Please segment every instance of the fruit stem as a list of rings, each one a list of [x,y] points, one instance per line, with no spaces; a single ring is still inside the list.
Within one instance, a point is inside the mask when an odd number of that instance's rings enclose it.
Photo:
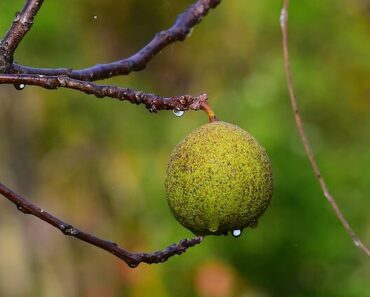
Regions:
[[[209,119],[210,124],[211,123],[216,121],[219,119],[217,119],[215,114],[208,103],[209,102],[203,101],[205,102],[202,102],[201,106],[203,111],[205,111]]]

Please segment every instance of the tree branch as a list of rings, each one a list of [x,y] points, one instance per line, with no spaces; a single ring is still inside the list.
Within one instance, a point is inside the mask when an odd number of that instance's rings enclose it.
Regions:
[[[16,205],[17,209],[25,214],[30,214],[36,217],[58,229],[65,235],[70,236],[95,246],[108,252],[119,258],[132,268],[136,267],[141,263],[154,264],[166,262],[171,257],[175,255],[180,255],[186,251],[189,248],[201,243],[204,237],[199,236],[192,239],[186,239],[182,240],[177,244],[173,244],[163,250],[152,253],[132,253],[122,248],[116,243],[99,238],[80,230],[56,217],[44,210],[36,206],[21,196],[17,194],[4,185],[0,183],[0,194]]]
[[[99,98],[108,97],[128,101],[135,104],[144,104],[152,113],[161,110],[207,110],[207,94],[202,94],[196,97],[188,95],[173,97],[162,97],[127,88],[105,85],[98,85],[91,82],[95,80],[103,79],[144,69],[147,63],[160,51],[171,43],[185,39],[193,27],[207,14],[209,10],[217,6],[222,0],[199,0],[180,15],[173,26],[167,30],[158,33],[150,42],[134,55],[128,58],[107,64],[97,65],[85,69],[75,70],[64,68],[54,69],[32,68],[15,64],[13,60],[14,53],[22,39],[31,28],[33,20],[44,0],[28,0],[22,11],[18,14],[13,24],[0,44],[0,84],[12,84],[19,89],[27,85],[34,85],[48,89],[67,88],[84,92],[88,94],[92,94]],[[132,253],[125,250],[113,242],[104,240],[76,228],[38,207],[0,183],[0,194],[16,205],[21,212],[35,216],[58,229],[66,235],[71,236],[105,250],[119,258],[131,267],[135,267],[142,262],[148,264],[165,262],[172,256],[182,254],[189,248],[200,243],[204,237],[197,237],[193,239],[185,239],[161,251],[153,253]]]
[[[0,66],[7,68],[12,65],[14,53],[20,43],[24,37],[31,28],[34,18],[41,7],[44,0],[27,0],[25,5],[21,12],[16,13],[16,17],[14,20],[12,25],[1,42],[0,43]]]
[[[51,68],[36,68],[28,67],[16,64],[12,65],[10,73],[27,74],[38,74],[52,76],[65,75],[71,78],[80,80],[93,81],[105,79],[113,76],[126,75],[133,71],[139,71],[145,68],[148,62],[160,51],[170,44],[176,41],[182,41],[186,39],[192,27],[199,23],[203,17],[207,15],[210,9],[215,8],[222,0],[199,0],[178,16],[176,21],[172,27],[164,31],[157,33],[153,39],[145,46],[131,57],[110,63],[106,64],[100,64],[87,68],[79,70],[74,70],[67,68],[49,69]]]
[[[30,75],[0,74],[0,84],[14,84],[16,87],[22,84],[39,86],[48,89],[57,89],[61,87],[81,91],[87,94],[92,94],[99,98],[108,97],[117,99],[122,101],[126,100],[134,104],[144,104],[150,112],[156,112],[159,110],[180,110],[185,111],[190,109],[193,110],[201,110],[203,103],[208,101],[207,94],[203,94],[196,96],[185,95],[173,97],[162,97],[154,94],[146,93],[128,88],[124,88],[108,85],[100,85],[90,82],[72,79],[66,76],[54,76]]]
[[[324,179],[321,174],[321,172],[317,163],[311,146],[304,128],[302,119],[298,107],[297,99],[294,91],[293,82],[289,59],[288,42],[288,16],[289,0],[284,0],[284,5],[281,14],[280,19],[282,31],[282,42],[284,58],[284,64],[289,93],[291,104],[295,119],[305,151],[315,175],[319,183],[323,193],[336,215],[347,232],[351,237],[356,247],[357,247],[369,257],[370,257],[370,251],[356,234],[348,222],[329,190]]]

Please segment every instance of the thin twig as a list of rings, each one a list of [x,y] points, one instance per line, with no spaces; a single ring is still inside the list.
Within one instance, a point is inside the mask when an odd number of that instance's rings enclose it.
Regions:
[[[49,69],[51,68],[35,68],[19,65],[14,63],[10,73],[29,74],[36,74],[52,76],[63,75],[80,80],[95,81],[100,80],[119,75],[126,75],[133,71],[139,71],[145,68],[147,64],[153,57],[167,46],[176,41],[184,41],[189,34],[190,30],[206,16],[211,9],[216,7],[222,0],[199,0],[195,3],[177,17],[176,21],[172,27],[164,31],[157,33],[153,39],[149,43],[136,53],[130,57],[125,59],[106,64],[100,64],[87,68],[79,70],[74,70],[67,68]]]
[[[370,251],[361,240],[354,231],[343,214],[329,190],[324,179],[321,174],[319,167],[317,163],[311,146],[304,128],[300,113],[298,107],[296,96],[294,91],[293,82],[289,59],[288,42],[288,14],[289,0],[284,0],[284,5],[281,14],[280,19],[282,31],[282,40],[284,59],[284,64],[290,99],[292,108],[299,133],[305,149],[306,154],[310,162],[315,176],[319,183],[324,195],[333,209],[337,217],[340,221],[347,232],[351,237],[356,247],[357,247],[369,257],[370,257]]]
[[[108,97],[117,99],[122,101],[126,100],[134,104],[144,104],[150,112],[156,112],[159,110],[166,110],[185,111],[190,109],[193,110],[202,110],[202,103],[208,101],[207,94],[203,94],[196,96],[185,95],[172,97],[162,97],[154,94],[146,93],[128,88],[124,88],[108,85],[100,85],[90,82],[73,79],[66,76],[44,76],[40,75],[0,74],[0,84],[14,84],[19,90],[21,85],[30,85],[39,86],[48,89],[66,88],[81,91],[87,94],[92,94],[99,98]]]
[[[12,25],[1,42],[0,46],[2,53],[6,53],[5,57],[6,61],[11,64],[13,61],[13,56],[15,51],[22,40],[27,33],[31,28],[34,18],[41,7],[44,0],[27,0],[25,5],[21,11],[17,13]]]
[[[80,230],[56,217],[44,210],[36,206],[29,201],[14,192],[4,185],[0,183],[0,194],[16,205],[18,210],[26,214],[30,214],[36,217],[58,229],[65,235],[73,237],[107,251],[127,263],[131,268],[135,268],[141,263],[154,264],[166,262],[171,257],[175,255],[179,255],[185,252],[189,248],[194,246],[202,242],[203,237],[199,236],[192,239],[186,239],[182,240],[177,244],[173,244],[163,250],[152,253],[132,253],[118,246],[117,243],[101,239],[95,236]]]

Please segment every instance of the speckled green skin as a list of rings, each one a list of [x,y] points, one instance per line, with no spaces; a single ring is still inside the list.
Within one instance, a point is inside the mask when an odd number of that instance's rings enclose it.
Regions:
[[[185,227],[197,235],[217,234],[224,234],[229,231],[255,225],[258,219],[264,212],[268,206],[272,196],[273,184],[271,165],[265,149],[248,133],[237,126],[225,122],[218,121],[211,123],[205,124],[188,135],[185,139],[181,141],[172,153],[167,168],[165,185],[168,204],[176,219]]]

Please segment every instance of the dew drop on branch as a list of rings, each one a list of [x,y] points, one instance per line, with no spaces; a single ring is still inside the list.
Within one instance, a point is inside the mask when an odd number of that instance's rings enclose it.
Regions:
[[[25,88],[25,84],[14,84],[14,87],[18,90],[23,90]]]
[[[132,263],[131,263],[128,265],[132,268],[136,268],[138,265],[138,263],[134,262]]]
[[[173,110],[173,114],[178,117],[182,117],[183,116],[185,112],[182,110]]]

